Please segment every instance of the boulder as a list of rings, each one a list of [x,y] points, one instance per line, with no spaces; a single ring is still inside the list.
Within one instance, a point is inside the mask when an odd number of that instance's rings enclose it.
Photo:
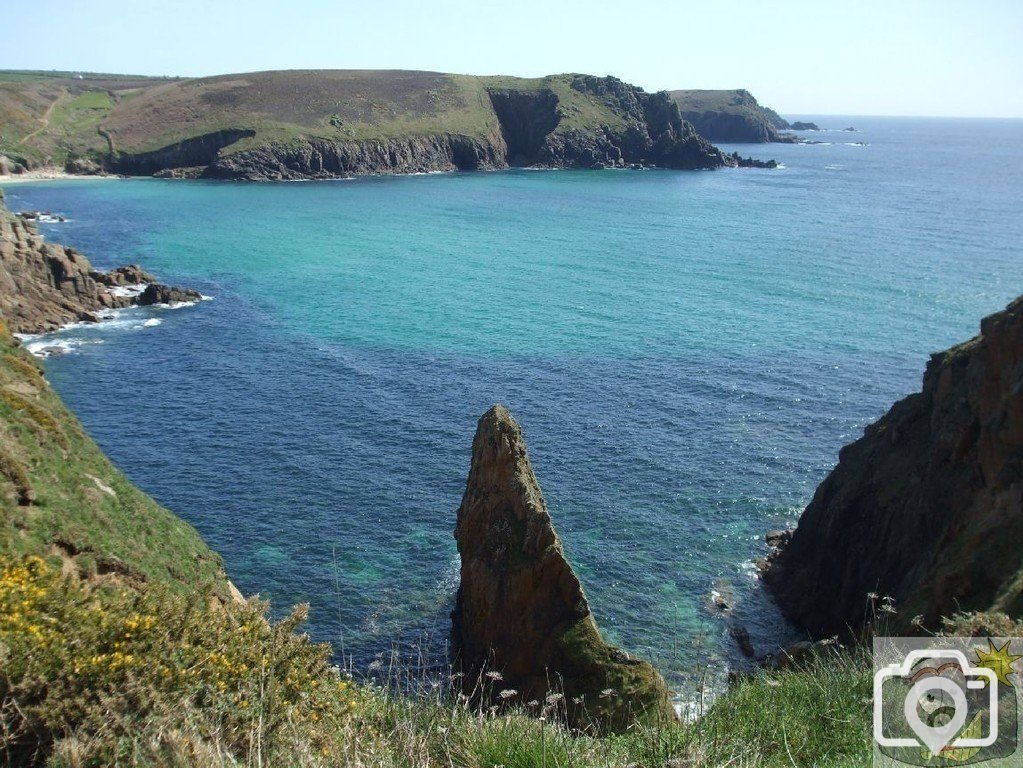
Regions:
[[[98,282],[111,287],[133,286],[154,283],[156,279],[137,265],[132,264],[116,268],[107,273],[93,272],[92,275]]]
[[[600,731],[622,731],[636,722],[670,721],[676,718],[664,680],[651,665],[604,643],[579,580],[567,560],[531,466],[520,427],[505,408],[495,405],[480,419],[473,443],[471,466],[454,533],[461,560],[461,578],[453,619],[453,650],[465,692],[482,704],[507,702],[518,704],[536,701],[575,728]]]
[[[141,306],[149,306],[159,304],[167,304],[188,303],[201,300],[202,296],[199,292],[191,289],[172,287],[162,284],[150,283],[138,297],[137,304]]]

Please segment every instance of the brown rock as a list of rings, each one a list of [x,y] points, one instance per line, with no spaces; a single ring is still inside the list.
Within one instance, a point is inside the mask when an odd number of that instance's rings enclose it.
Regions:
[[[816,636],[854,633],[881,618],[887,630],[908,632],[919,626],[937,628],[941,616],[961,611],[998,611],[1018,618],[1023,613],[1023,297],[981,322],[981,335],[945,352],[933,355],[924,376],[922,391],[896,403],[886,415],[866,429],[863,437],[842,449],[837,466],[817,490],[786,547],[772,557],[763,576],[786,616]]]
[[[203,297],[200,293],[191,289],[172,287],[162,284],[150,283],[138,298],[137,303],[141,306],[149,306],[157,304],[172,304],[198,301]]]
[[[13,216],[4,206],[3,195],[0,190],[0,313],[13,333],[39,333],[53,331],[75,321],[96,321],[100,310],[126,307],[140,302],[141,297],[114,290],[119,287],[153,282],[153,277],[135,265],[120,268],[109,273],[103,273],[93,269],[85,256],[74,249],[46,242],[37,230],[36,217]],[[202,297],[194,291],[157,286],[151,295],[154,303],[169,303],[177,301],[192,301]]]
[[[464,674],[463,688],[478,699],[499,700],[502,689],[518,691],[512,702],[546,701],[551,694],[564,694],[551,708],[575,727],[620,731],[638,720],[672,720],[675,716],[664,681],[651,665],[603,642],[578,579],[568,563],[532,470],[521,430],[507,409],[496,405],[481,417],[473,443],[472,460],[466,488],[457,516],[456,537],[461,558],[461,581],[453,619],[454,652]],[[487,672],[500,674],[500,681],[487,676]]]

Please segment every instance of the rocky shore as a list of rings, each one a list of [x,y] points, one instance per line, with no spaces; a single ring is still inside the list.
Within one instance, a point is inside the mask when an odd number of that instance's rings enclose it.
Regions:
[[[192,289],[172,288],[158,283],[153,276],[134,265],[119,268],[106,273],[93,269],[86,257],[73,248],[45,242],[37,227],[38,214],[16,215],[7,210],[0,189],[0,314],[11,332],[30,334],[54,331],[72,322],[100,322],[103,311],[131,306],[196,301],[203,297]]]
[[[780,547],[768,562],[763,577],[787,617],[815,636],[855,636],[876,623],[893,633],[938,629],[942,619],[958,612],[988,612],[1023,615],[1023,420],[1023,300],[1020,296],[1005,309],[982,320],[980,336],[932,357],[924,374],[922,391],[898,402],[857,441],[840,450],[838,465],[819,487],[792,535],[774,541]]]

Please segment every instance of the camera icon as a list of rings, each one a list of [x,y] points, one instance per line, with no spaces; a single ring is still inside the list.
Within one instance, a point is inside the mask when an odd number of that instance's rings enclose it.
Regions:
[[[924,747],[937,757],[946,749],[965,749],[989,747],[999,739],[999,691],[997,674],[989,668],[972,666],[963,651],[948,649],[923,649],[910,651],[901,662],[882,667],[875,672],[873,680],[873,735],[878,746],[893,748],[913,748]],[[914,736],[894,735],[906,732],[907,728]],[[897,705],[901,700],[901,712]]]

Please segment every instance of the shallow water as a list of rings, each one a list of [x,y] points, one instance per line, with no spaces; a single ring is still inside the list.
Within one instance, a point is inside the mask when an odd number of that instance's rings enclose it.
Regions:
[[[21,184],[7,188],[9,207],[54,210],[72,221],[42,227],[47,236],[82,248],[99,267],[138,261],[167,281],[197,287],[215,300],[179,310],[132,310],[105,327],[72,329],[60,337],[74,352],[46,360],[49,377],[106,451],[140,486],[201,530],[244,593],[258,592],[282,606],[308,600],[314,637],[333,641],[356,666],[423,632],[442,642],[458,578],[452,526],[466,475],[475,420],[492,402],[504,402],[521,421],[552,514],[606,635],[676,676],[735,653],[724,622],[708,606],[711,589],[731,591],[761,653],[785,639],[787,631],[755,587],[751,560],[764,554],[763,532],[792,525],[843,446],[898,398],[917,389],[928,354],[976,334],[979,319],[1023,291],[1023,121],[813,118],[823,125],[860,127],[859,133],[807,134],[828,144],[735,147],[785,164],[778,171],[657,172],[506,172],[270,185],[142,180]]]

